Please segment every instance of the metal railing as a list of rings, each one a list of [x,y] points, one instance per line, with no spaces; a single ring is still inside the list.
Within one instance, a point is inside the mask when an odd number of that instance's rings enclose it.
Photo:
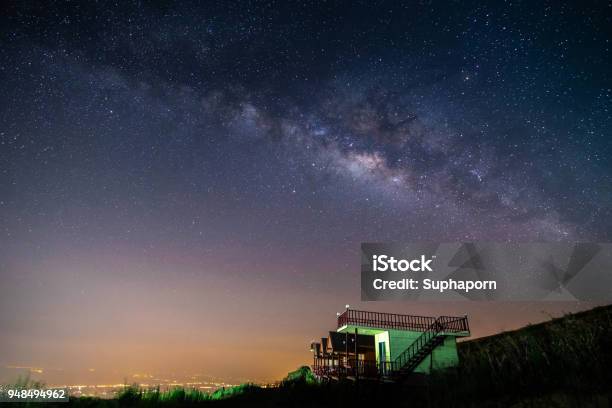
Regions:
[[[424,357],[420,352],[430,346],[434,345],[435,340],[445,329],[444,325],[439,320],[443,318],[437,318],[431,326],[411,343],[393,362],[392,369],[394,371],[405,369],[412,370],[421,361],[420,357]]]
[[[345,377],[377,378],[391,372],[391,365],[389,362],[385,363],[379,363],[375,360],[366,360],[351,358],[347,359],[336,356],[330,356],[326,357],[315,357],[312,368],[315,375],[326,378],[347,378]]]
[[[410,315],[405,315],[389,313],[364,311],[349,309],[339,315],[337,320],[338,328],[348,325],[366,326],[376,328],[384,328],[419,331],[427,331],[430,327],[437,319],[433,317]],[[469,332],[469,328],[466,317],[441,316],[438,320],[444,325],[447,333]]]
[[[458,317],[450,316],[441,316],[437,319],[443,328],[442,332],[449,333],[457,333],[464,332],[469,333],[470,331],[467,316]]]

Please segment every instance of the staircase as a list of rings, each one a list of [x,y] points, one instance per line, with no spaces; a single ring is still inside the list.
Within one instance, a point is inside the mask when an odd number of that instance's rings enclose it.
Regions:
[[[446,328],[444,317],[438,318],[412,343],[392,362],[391,367],[390,377],[404,377],[411,373],[436,347],[444,341],[444,332]]]

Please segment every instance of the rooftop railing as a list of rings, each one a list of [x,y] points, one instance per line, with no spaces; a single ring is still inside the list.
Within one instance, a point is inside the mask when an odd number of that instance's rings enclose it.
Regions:
[[[426,331],[436,321],[435,317],[396,314],[390,313],[363,311],[348,309],[338,316],[338,328],[348,325],[364,326],[368,327],[420,331]],[[444,326],[444,332],[450,333],[469,332],[467,317],[440,316],[437,321]]]

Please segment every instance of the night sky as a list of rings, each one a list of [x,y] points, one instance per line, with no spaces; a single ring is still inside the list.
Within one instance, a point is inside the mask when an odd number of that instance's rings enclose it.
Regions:
[[[428,315],[469,313],[474,335],[488,334],[593,305],[573,303],[359,303],[359,244],[363,241],[546,241],[609,240],[612,236],[612,7],[610,2],[403,2],[245,2],[185,3],[156,6],[141,2],[3,3],[0,37],[0,379],[16,376],[13,366],[42,368],[47,382],[121,381],[135,373],[203,373],[227,378],[274,379],[309,360],[308,343],[334,327],[335,314],[347,303],[362,308]]]

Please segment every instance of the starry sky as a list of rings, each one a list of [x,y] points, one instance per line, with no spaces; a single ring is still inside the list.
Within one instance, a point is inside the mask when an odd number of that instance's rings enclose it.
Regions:
[[[594,305],[582,303],[359,303],[359,244],[364,241],[609,241],[612,234],[612,55],[612,8],[609,2],[371,2],[164,2],[163,6],[137,2],[4,2],[0,40],[0,379],[15,376],[15,367],[40,367],[48,383],[120,381],[135,373],[204,373],[225,378],[276,379],[295,366],[309,362],[308,342],[333,328],[335,315],[347,303],[362,308],[428,315],[469,313],[475,335],[485,335]]]

